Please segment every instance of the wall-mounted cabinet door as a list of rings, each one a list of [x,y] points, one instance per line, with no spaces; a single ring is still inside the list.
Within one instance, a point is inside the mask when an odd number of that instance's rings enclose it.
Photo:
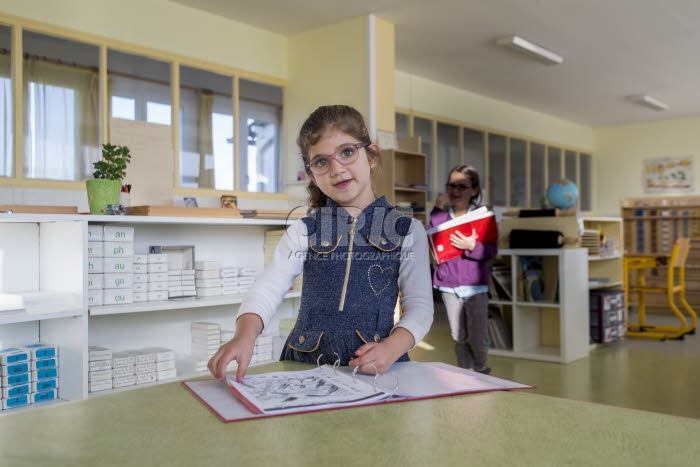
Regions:
[[[421,145],[420,152],[426,155],[427,174],[426,178],[428,185],[428,199],[433,199],[433,165],[433,120],[419,117],[414,117],[414,123],[413,136],[419,136],[421,140]]]
[[[509,156],[510,172],[510,206],[519,207],[527,207],[527,144],[525,140],[514,138],[510,138]]]
[[[537,143],[530,143],[530,199],[529,206],[532,208],[539,208],[545,204],[545,196],[547,187],[545,181],[545,145]]]
[[[395,113],[395,130],[397,139],[404,139],[410,137],[409,119],[409,115],[401,113]]]
[[[553,183],[561,181],[562,177],[562,150],[559,148],[551,146],[547,148],[547,187]]]
[[[485,140],[485,136],[483,131],[467,128],[463,128],[464,163],[475,167],[479,173],[482,190],[484,187],[486,174],[486,170]]]
[[[442,187],[448,180],[450,171],[461,164],[459,131],[459,127],[452,125],[438,122],[437,127],[438,138],[437,153],[437,186]]]
[[[580,169],[578,186],[579,192],[579,198],[580,210],[585,211],[590,211],[593,209],[591,201],[591,188],[592,158],[590,154],[579,153],[580,163]]]
[[[489,160],[489,178],[488,176],[489,186],[488,191],[489,197],[488,202],[494,206],[507,206],[508,202],[507,193],[508,189],[507,154],[507,137],[502,135],[494,134],[488,134]]]

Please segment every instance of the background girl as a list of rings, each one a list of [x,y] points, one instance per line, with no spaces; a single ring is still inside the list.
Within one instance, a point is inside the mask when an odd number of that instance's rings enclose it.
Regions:
[[[464,252],[461,256],[440,264],[436,267],[433,277],[434,286],[440,291],[446,309],[459,366],[488,374],[491,370],[487,365],[489,343],[488,326],[488,287],[490,272],[490,259],[497,255],[497,244],[480,243],[474,231],[469,237],[457,232],[450,237],[451,244]],[[451,170],[446,187],[446,193],[439,195],[430,216],[430,227],[434,227],[477,208],[481,206],[482,194],[478,172],[473,166],[461,165]]]

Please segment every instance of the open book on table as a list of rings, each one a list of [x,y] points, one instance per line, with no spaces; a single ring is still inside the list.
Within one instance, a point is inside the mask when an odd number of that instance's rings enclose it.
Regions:
[[[183,385],[211,410],[217,417],[226,422],[281,415],[335,409],[390,402],[398,402],[476,392],[523,389],[528,389],[533,387],[462,369],[442,363],[401,362],[395,364],[385,373],[376,377],[357,373],[353,376],[351,367],[320,366],[309,370],[274,372],[246,376],[242,384],[237,382],[234,375],[230,375],[226,383],[213,379],[183,382]]]
[[[463,251],[456,248],[451,244],[450,236],[457,231],[466,236],[470,236],[475,231],[477,235],[476,241],[480,243],[498,243],[498,229],[496,219],[493,212],[490,211],[484,206],[450,220],[430,229],[427,231],[430,247],[433,255],[437,263],[440,264],[461,255]]]

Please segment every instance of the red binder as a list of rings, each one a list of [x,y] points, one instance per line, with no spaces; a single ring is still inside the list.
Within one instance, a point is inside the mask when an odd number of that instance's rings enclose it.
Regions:
[[[450,240],[450,235],[456,231],[460,232],[466,236],[470,236],[473,230],[476,230],[478,243],[498,243],[498,232],[496,220],[493,212],[488,211],[486,207],[482,207],[430,229],[427,232],[432,253],[437,263],[440,264],[450,260],[461,255],[462,251],[452,246]]]
[[[375,384],[383,390],[388,391],[385,398],[360,401],[303,407],[264,413],[237,390],[232,393],[232,385],[213,379],[186,381],[180,383],[201,402],[218,418],[223,422],[231,422],[321,411],[367,406],[377,404],[395,403],[463,394],[496,391],[507,391],[533,388],[534,387],[478,373],[438,362],[400,362],[393,365]],[[375,385],[374,376],[356,374],[357,384]]]

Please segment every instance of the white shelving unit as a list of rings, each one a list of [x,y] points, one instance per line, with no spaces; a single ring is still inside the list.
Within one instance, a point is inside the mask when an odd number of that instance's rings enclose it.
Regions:
[[[499,251],[499,257],[510,264],[511,278],[511,300],[494,300],[489,303],[498,305],[503,309],[511,312],[512,349],[490,349],[489,353],[493,355],[563,363],[567,363],[587,356],[590,350],[589,335],[588,255],[587,249],[577,248],[565,248],[561,249],[503,249]],[[524,301],[520,285],[520,275],[519,266],[521,257],[537,257],[542,259],[544,288],[544,299],[537,301]]]
[[[87,224],[134,226],[134,248],[136,253],[147,253],[150,245],[178,246],[194,245],[196,260],[216,260],[223,266],[255,267],[260,273],[264,265],[264,234],[266,230],[285,228],[289,221],[279,220],[118,216],[0,214],[0,292],[26,294],[27,310],[0,312],[0,348],[36,342],[55,343],[59,349],[59,398],[63,401],[84,399],[88,397],[88,346],[99,345],[117,351],[153,347],[166,347],[174,350],[177,356],[178,380],[205,374],[188,369],[191,346],[190,323],[194,321],[213,321],[221,324],[223,329],[233,329],[236,310],[243,297],[239,295],[183,299],[118,305],[87,307]],[[298,308],[300,292],[294,290],[285,296],[277,315],[264,334],[273,335],[278,328],[277,319],[294,317]],[[142,387],[138,385],[89,394],[93,396]],[[2,414],[27,409],[23,407],[0,412]]]

